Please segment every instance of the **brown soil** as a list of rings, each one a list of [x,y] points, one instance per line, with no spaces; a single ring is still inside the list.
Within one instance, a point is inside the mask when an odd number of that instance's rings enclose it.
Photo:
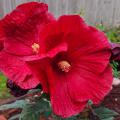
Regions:
[[[116,111],[116,112],[120,114],[120,85],[116,87],[113,87],[113,89],[110,93],[105,99],[103,103],[105,106]],[[120,115],[115,119],[116,120],[120,120]]]

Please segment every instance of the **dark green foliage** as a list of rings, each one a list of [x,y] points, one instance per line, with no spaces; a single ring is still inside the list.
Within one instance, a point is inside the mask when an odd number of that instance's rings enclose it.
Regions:
[[[113,117],[119,114],[114,111],[104,107],[100,107],[93,110],[95,111],[95,112],[100,119],[101,120],[113,120],[115,118]]]
[[[56,120],[80,120],[78,119],[79,117],[80,116],[75,116],[68,118],[63,118],[53,115],[53,118]],[[83,119],[79,119],[81,120],[83,120]]]
[[[107,36],[109,39],[110,40],[113,42],[118,43],[120,43],[120,27],[116,28],[113,28],[105,30],[105,32]]]
[[[48,102],[47,97],[44,97],[45,95],[40,96],[40,97],[36,95],[30,96],[32,92],[32,94],[33,94],[37,92],[38,92],[38,91],[38,90],[33,90],[33,91],[31,90],[28,94],[29,97],[25,99],[21,100],[16,100],[15,102],[8,104],[2,105],[0,106],[0,110],[6,110],[15,108],[19,108],[23,110],[22,111],[21,114],[17,114],[17,115],[11,117],[9,120],[15,120],[18,116],[19,120],[39,120],[40,116],[40,114],[44,115],[45,117],[49,117],[47,116],[51,115],[51,109],[49,101]],[[39,89],[39,91],[39,93],[40,91]]]
[[[2,105],[0,106],[0,110],[6,110],[14,108],[19,108],[23,109],[28,103],[27,101],[23,100],[18,100],[14,102],[14,103]]]
[[[101,24],[99,24],[95,26],[97,27],[97,28],[102,31],[105,32],[105,33],[110,41],[116,43],[120,43],[120,27],[111,28],[107,28]]]
[[[100,30],[104,32],[106,29],[104,25],[102,24],[97,24],[95,27]]]
[[[10,95],[6,86],[6,82],[7,78],[1,73],[0,74],[0,99],[2,99],[10,97]]]
[[[8,119],[9,120],[18,120],[19,119],[21,114],[17,114]]]
[[[28,104],[23,108],[20,118],[20,120],[39,120],[40,116],[40,114],[42,114],[47,115],[47,118],[49,113],[50,115],[51,113],[51,109],[49,103],[49,101],[48,101],[43,98],[38,98],[34,100],[36,101],[32,102],[34,103]]]
[[[113,71],[114,78],[115,77],[117,78],[120,77],[120,71],[118,71],[118,64],[119,66],[118,62],[112,61],[111,64]]]

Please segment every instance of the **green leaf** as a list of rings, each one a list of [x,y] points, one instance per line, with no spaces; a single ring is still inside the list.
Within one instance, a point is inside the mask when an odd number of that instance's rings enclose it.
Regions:
[[[28,104],[28,102],[24,100],[17,100],[16,102],[9,104],[2,105],[0,106],[0,110],[6,110],[16,108],[23,108],[27,105],[25,104]]]
[[[68,118],[62,118],[56,115],[52,115],[52,116],[54,119],[55,120],[79,120],[79,119],[81,120],[87,120],[82,118],[82,119],[80,117],[80,115],[76,115]]]
[[[112,117],[103,119],[101,120],[114,120],[114,117]]]
[[[32,94],[37,93],[41,91],[41,89],[32,89],[30,90],[29,90],[27,94]]]
[[[20,120],[39,120],[40,116],[40,114],[44,114],[44,115],[48,112],[50,114],[51,114],[51,110],[49,102],[46,100],[41,98],[37,98],[37,100],[35,100],[35,102],[31,104],[27,105],[24,107],[20,117]],[[46,117],[48,117],[47,115]]]
[[[104,107],[101,107],[94,109],[95,112],[101,120],[112,120],[114,117],[115,116],[119,115],[118,114],[118,113],[114,111]]]
[[[88,103],[88,105],[93,105],[93,101],[91,100],[89,100]]]
[[[98,24],[97,23],[96,28],[102,31],[105,31],[106,28],[105,27],[103,24]]]
[[[0,74],[0,99],[4,99],[10,97],[11,96],[6,86],[6,82],[7,78],[1,73]]]
[[[118,62],[112,61],[111,64],[113,71],[113,73],[114,77],[119,78],[120,74],[120,71],[118,71],[118,64],[119,66]]]
[[[9,118],[8,120],[16,120],[17,119],[18,120],[20,116],[20,114],[16,114],[18,115],[15,115]]]
[[[66,120],[77,120],[76,116],[74,116],[69,118],[63,119]]]

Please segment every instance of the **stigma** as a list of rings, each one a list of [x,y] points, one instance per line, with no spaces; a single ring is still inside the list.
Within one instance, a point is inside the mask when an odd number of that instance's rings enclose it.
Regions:
[[[71,66],[69,62],[67,61],[63,61],[65,60],[58,62],[58,65],[59,69],[60,69],[64,72],[66,73],[70,71]]]
[[[34,53],[37,53],[35,54],[39,53],[39,51],[40,47],[39,44],[35,43],[33,44],[31,45],[33,46],[31,46]]]

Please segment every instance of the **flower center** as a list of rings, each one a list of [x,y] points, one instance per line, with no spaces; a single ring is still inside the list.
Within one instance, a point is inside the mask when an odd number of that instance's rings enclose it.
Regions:
[[[62,61],[58,62],[58,66],[60,70],[61,69],[63,72],[67,72],[66,73],[70,71],[71,66],[69,62],[67,61]]]
[[[31,45],[33,52],[37,54],[38,53],[40,48],[39,44],[35,43],[33,45],[32,43],[32,47]]]

